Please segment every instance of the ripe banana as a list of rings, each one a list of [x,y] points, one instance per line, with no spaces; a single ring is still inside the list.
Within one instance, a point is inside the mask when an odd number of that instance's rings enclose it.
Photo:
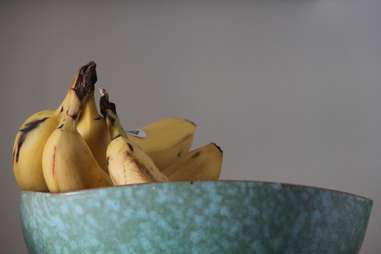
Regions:
[[[84,90],[83,79],[91,73],[91,69],[95,69],[95,62],[91,62],[81,67],[67,94],[60,105],[56,110],[47,110],[36,113],[27,118],[27,119],[21,126],[16,135],[13,148],[13,158],[12,162],[13,166],[13,171],[18,185],[22,190],[39,191],[47,191],[48,189],[43,176],[41,160],[42,158],[43,148],[48,138],[57,126],[63,113],[67,110],[68,102],[70,98],[69,94],[74,88],[81,96]],[[96,79],[96,76],[91,78]]]
[[[99,115],[97,109],[93,90],[90,95],[84,106],[84,108],[78,123],[77,128],[82,137],[86,142],[92,152],[100,167],[107,172],[107,168],[106,153],[107,146],[110,141],[110,137],[107,125],[103,117]]]
[[[48,191],[47,187],[43,177],[41,163],[43,146],[51,133],[57,126],[59,118],[59,112],[46,110],[34,114],[27,119],[21,126],[18,132],[17,132],[13,148],[13,171],[18,185],[22,190],[39,191]]]
[[[167,168],[170,165],[177,159],[188,153],[193,141],[194,134],[196,129],[196,124],[186,119],[171,117],[167,117],[146,125],[143,129],[146,135],[144,139],[127,134],[128,138],[140,146],[151,158],[160,170]]]
[[[88,146],[77,130],[77,123],[83,101],[79,97],[76,92],[72,91],[69,97],[70,101],[70,105],[64,116],[61,120],[58,126],[49,137],[44,148],[42,158],[42,167],[44,177],[50,192],[61,192],[74,191],[84,189],[111,186],[112,184],[110,179],[106,172],[99,166]]]
[[[220,175],[223,157],[223,153],[220,147],[213,143],[194,150],[178,160],[170,166],[162,171],[169,179],[171,181],[201,180],[218,180]]]
[[[107,92],[102,88],[102,94],[100,104],[101,111],[105,118],[110,131],[110,135],[112,140],[108,146],[106,153],[107,157],[109,174],[114,185],[119,185],[143,183],[168,181],[167,177],[161,173],[152,160],[138,145],[128,138],[124,130],[116,113],[115,104],[109,101]]]

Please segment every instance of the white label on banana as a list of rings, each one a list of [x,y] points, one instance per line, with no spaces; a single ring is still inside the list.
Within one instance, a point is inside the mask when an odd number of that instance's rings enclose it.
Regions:
[[[146,138],[146,132],[145,134],[144,130],[140,129],[133,129],[135,130],[131,130],[127,131],[128,134],[136,137],[142,138]]]

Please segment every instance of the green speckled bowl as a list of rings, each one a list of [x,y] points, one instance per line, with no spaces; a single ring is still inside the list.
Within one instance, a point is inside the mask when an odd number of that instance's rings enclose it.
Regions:
[[[25,241],[31,254],[80,254],[153,253],[205,253],[307,254],[357,254],[364,238],[373,201],[366,198],[341,192],[312,187],[275,183],[240,181],[212,181],[210,182],[183,182],[135,185],[89,190],[63,194],[55,194],[31,192],[23,192],[21,199],[21,216]]]

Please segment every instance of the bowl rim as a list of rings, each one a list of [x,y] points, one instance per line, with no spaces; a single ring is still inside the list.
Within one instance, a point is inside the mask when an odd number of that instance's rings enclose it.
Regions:
[[[85,189],[74,191],[54,193],[24,190],[20,190],[22,194],[34,194],[46,196],[51,197],[60,197],[75,196],[85,194],[93,193],[104,190],[119,189],[123,189],[140,187],[145,186],[165,185],[174,184],[188,184],[219,183],[240,183],[245,184],[249,183],[267,185],[280,185],[293,188],[302,188],[313,189],[321,191],[337,193],[338,194],[348,196],[370,202],[373,205],[373,200],[365,196],[343,191],[330,188],[292,183],[278,182],[274,181],[258,180],[240,180],[228,179],[224,180],[222,179],[220,180],[197,180],[177,181],[163,182],[145,183],[122,185]]]

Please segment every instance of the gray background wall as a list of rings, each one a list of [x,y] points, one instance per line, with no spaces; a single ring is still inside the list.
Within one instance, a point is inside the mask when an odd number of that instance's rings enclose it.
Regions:
[[[366,238],[361,253],[379,253],[381,228],[381,82],[381,2],[376,0],[297,0],[291,1],[251,1],[187,3],[137,1],[124,3],[111,2],[53,3],[34,1],[0,3],[0,41],[1,179],[0,237],[3,253],[25,253],[18,215],[19,190],[15,185],[10,164],[11,148],[17,128],[27,116],[41,109],[55,107],[62,98],[77,68],[91,59],[97,60],[99,77],[98,85],[107,87],[118,105],[121,117],[126,127],[134,128],[167,115],[183,116],[194,120],[199,126],[194,146],[213,141],[223,146],[225,157],[222,179],[248,179],[278,181],[327,187],[369,196],[375,203]]]

